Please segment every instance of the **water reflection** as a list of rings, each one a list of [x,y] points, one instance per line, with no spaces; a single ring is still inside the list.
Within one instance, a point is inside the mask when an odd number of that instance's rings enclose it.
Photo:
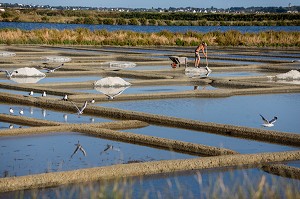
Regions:
[[[64,133],[63,132],[54,134],[16,137],[0,137],[0,144],[1,149],[0,154],[0,159],[6,160],[0,164],[0,171],[1,177],[8,176],[19,176],[46,172],[65,171],[76,169],[127,163],[133,161],[138,161],[143,162],[147,161],[173,159],[192,158],[196,156],[193,156],[184,154],[131,144],[97,138],[77,133]],[[85,148],[80,151],[80,146],[76,155],[71,156],[78,145],[74,146],[74,143],[78,143],[79,140],[81,146]],[[109,145],[117,150],[111,150],[106,153],[100,153]]]
[[[275,126],[270,129],[274,130],[288,132],[300,133],[300,126],[298,122],[298,117],[300,110],[300,94],[296,94],[274,94],[266,95],[244,96],[236,96],[225,98],[196,98],[174,99],[148,100],[121,102],[105,103],[101,103],[101,106],[118,108],[121,109],[157,114],[176,117],[203,121],[237,125],[257,128],[261,128],[261,119],[259,114],[262,114],[269,119],[275,115],[278,116],[278,120]]]

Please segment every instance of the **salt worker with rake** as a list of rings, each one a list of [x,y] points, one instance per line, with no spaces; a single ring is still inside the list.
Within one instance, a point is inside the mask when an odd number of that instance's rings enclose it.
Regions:
[[[207,52],[206,54],[205,50],[207,47],[206,43],[204,42],[203,41],[200,45],[199,44],[195,50],[195,67],[198,68],[200,67],[200,58],[201,60],[200,55],[200,50],[206,58],[207,60]]]

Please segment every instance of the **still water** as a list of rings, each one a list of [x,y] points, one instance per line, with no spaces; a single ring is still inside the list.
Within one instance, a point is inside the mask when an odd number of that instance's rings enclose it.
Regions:
[[[61,30],[66,29],[71,29],[84,28],[89,29],[92,31],[105,29],[109,31],[125,30],[139,32],[159,32],[165,30],[173,32],[177,32],[196,31],[205,33],[215,31],[219,31],[223,32],[231,30],[235,30],[239,31],[243,33],[247,32],[251,32],[270,31],[270,30],[277,31],[300,31],[300,26],[146,26],[124,25],[100,25],[78,24],[71,24],[49,23],[35,23],[13,22],[0,22],[0,28],[16,28],[24,30],[44,29],[44,28]]]
[[[236,125],[257,128],[264,128],[261,126],[262,122],[259,114],[270,120],[275,116],[279,117],[274,127],[270,128],[273,130],[288,132],[300,133],[299,115],[300,109],[300,94],[274,94],[264,95],[242,96],[236,96],[225,98],[195,98],[175,99],[143,100],[131,102],[112,102],[99,104],[100,106],[111,107],[115,108],[149,113],[154,114],[158,114],[175,117],[202,121]]]
[[[194,156],[148,147],[120,142],[91,137],[78,133],[60,132],[62,133],[57,133],[42,135],[11,137],[0,137],[0,146],[1,150],[0,155],[0,173],[1,177],[14,176],[20,176],[48,172],[63,171],[101,166],[105,166],[117,164],[126,164],[132,162],[140,162],[162,160],[172,159],[193,158]],[[78,140],[86,152],[86,156],[79,150],[74,154]],[[108,145],[113,145],[114,149],[105,150]]]

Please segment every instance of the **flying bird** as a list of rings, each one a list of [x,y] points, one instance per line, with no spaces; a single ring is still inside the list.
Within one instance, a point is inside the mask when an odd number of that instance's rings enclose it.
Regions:
[[[63,65],[64,67],[64,63],[62,63],[62,64],[54,68],[52,68],[40,67],[42,68],[48,71],[46,72],[48,73],[53,73],[55,70],[60,69]]]
[[[261,117],[264,123],[265,124],[261,124],[263,125],[261,126],[270,127],[274,126],[274,124],[277,120],[278,119],[275,115],[273,119],[269,121],[269,120],[266,119],[260,114]]]
[[[78,140],[78,142],[79,143],[75,144],[76,148],[71,156],[71,159],[75,153],[76,154],[79,149],[83,154],[85,157],[87,155],[86,152],[80,144]]]
[[[84,109],[87,107],[87,103],[89,102],[85,101],[85,102],[81,108],[79,109],[77,105],[73,102],[71,100],[71,102],[76,108],[78,112],[76,113],[79,115],[83,114]]]
[[[11,78],[12,77],[12,73],[14,72],[10,72],[6,70],[0,70],[0,72],[5,72],[6,73],[6,77]]]

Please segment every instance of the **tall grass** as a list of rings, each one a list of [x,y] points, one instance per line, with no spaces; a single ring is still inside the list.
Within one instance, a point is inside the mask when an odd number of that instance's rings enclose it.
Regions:
[[[232,171],[227,171],[216,172],[208,171],[196,171],[192,173],[183,173],[178,175],[162,176],[139,177],[113,180],[109,180],[90,183],[83,183],[71,185],[67,185],[54,188],[35,190],[11,192],[2,196],[9,198],[88,198],[92,199],[107,198],[118,198],[123,199],[142,198],[146,199],[151,198],[216,198],[245,199],[249,198],[256,199],[262,198],[271,199],[292,199],[300,197],[300,184],[299,180],[287,179],[264,174],[263,172],[254,174],[251,171],[251,177],[247,170]]]
[[[96,30],[92,31],[84,28],[79,28],[74,30],[41,29],[28,31],[16,29],[0,29],[0,44],[37,44],[60,45],[108,45],[131,46],[193,46],[197,45],[202,41],[206,41],[208,45],[227,46],[283,46],[281,47],[289,46],[300,47],[300,32],[268,31],[256,33],[242,33],[238,31],[232,30],[224,32],[214,32],[202,33],[190,31],[183,33],[175,32],[177,33],[170,32],[166,30],[156,33],[144,33],[129,31],[121,31],[121,30],[110,32],[106,30]]]

